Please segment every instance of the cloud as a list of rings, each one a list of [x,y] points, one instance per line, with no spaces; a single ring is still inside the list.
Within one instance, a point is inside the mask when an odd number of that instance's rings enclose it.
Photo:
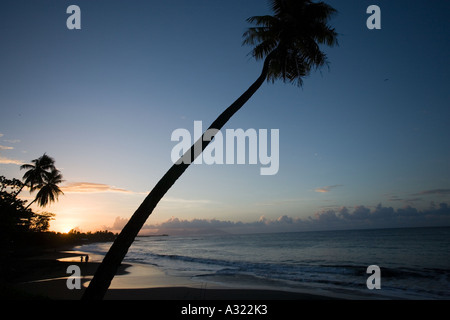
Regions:
[[[338,209],[330,209],[317,212],[306,218],[291,217],[284,215],[274,219],[270,219],[263,216],[256,221],[249,222],[233,221],[226,221],[214,219],[201,219],[185,220],[173,217],[164,222],[144,225],[140,234],[161,234],[166,233],[172,235],[201,234],[244,233],[287,232],[325,230],[337,230],[371,228],[419,227],[428,226],[450,226],[450,206],[446,203],[442,203],[437,206],[433,205],[426,209],[422,210],[409,206],[397,209],[390,207],[385,207],[380,204],[373,208],[362,206],[356,206],[351,210],[346,207],[342,207]],[[111,229],[118,233],[127,222],[126,218],[117,217]]]
[[[185,229],[187,228],[191,229],[206,228],[227,228],[235,225],[236,222],[229,221],[225,221],[214,219],[202,219],[184,220],[177,218],[172,217],[168,220],[162,223],[155,225],[148,225],[147,227],[153,228],[166,229],[171,228],[169,229],[181,228]]]
[[[392,196],[388,196],[387,200],[393,202],[402,202],[406,204],[410,204],[415,202],[422,201],[423,199],[419,197],[409,198],[401,198],[397,196],[393,195]]]
[[[182,204],[190,204],[188,205],[195,204],[208,204],[215,203],[215,202],[210,200],[206,200],[198,199],[200,200],[194,199],[188,199],[178,198],[166,197],[161,199],[161,202],[173,203]]]
[[[10,159],[6,157],[0,156],[0,164],[10,164],[21,165],[25,163],[22,160]]]
[[[129,193],[136,193],[125,189],[118,188],[105,184],[86,182],[73,182],[61,187],[61,190],[65,193],[103,193],[108,192]]]
[[[419,192],[420,193],[413,194],[414,196],[423,195],[450,195],[450,189],[433,189],[431,190],[427,190]]]
[[[333,189],[344,185],[337,184],[339,185],[333,185],[329,186],[321,187],[315,189],[315,192],[325,193],[329,192]]]
[[[2,140],[5,142],[12,143],[18,143],[22,141],[18,139],[11,140],[7,139],[6,139]]]
[[[262,206],[277,206],[294,204],[294,205],[304,201],[304,199],[298,198],[293,198],[291,199],[282,199],[267,201],[260,202],[256,202],[255,205]]]
[[[385,194],[386,198],[389,202],[402,202],[406,205],[414,205],[418,202],[423,202],[428,199],[427,196],[433,196],[442,198],[440,201],[449,201],[450,189],[444,188],[439,189],[434,189],[426,190],[414,193],[409,193],[407,194],[404,192],[399,196],[393,193],[389,193]]]
[[[129,219],[118,217],[117,216],[112,227],[111,228],[113,230],[121,230],[125,226]],[[108,229],[110,229],[109,228],[105,228]]]
[[[407,206],[397,209],[390,207],[385,207],[380,204],[373,209],[363,206],[356,206],[351,213],[346,207],[335,210],[329,210],[325,212],[317,212],[312,219],[317,226],[332,219],[335,223],[335,227],[344,228],[380,228],[433,226],[450,225],[450,206],[446,203],[442,203],[437,206],[432,204],[429,208],[420,210],[411,206]]]
[[[404,199],[399,197],[395,195],[389,195],[387,199],[389,200],[387,201],[404,201]]]
[[[148,191],[140,192],[133,191],[113,186],[106,184],[87,182],[73,182],[65,185],[60,188],[65,194],[72,193],[114,193],[134,195],[146,195],[149,193]],[[161,204],[172,207],[181,207],[186,208],[191,207],[195,207],[207,204],[212,204],[217,203],[211,200],[195,199],[188,199],[169,197],[165,197],[161,200]]]
[[[0,164],[9,164],[22,165],[25,163],[21,160],[13,159],[0,155]],[[15,147],[0,145],[0,150],[13,150],[14,148]],[[3,140],[3,141],[11,143],[19,142],[19,140]],[[1,133],[0,132],[0,137],[2,137],[5,135]]]

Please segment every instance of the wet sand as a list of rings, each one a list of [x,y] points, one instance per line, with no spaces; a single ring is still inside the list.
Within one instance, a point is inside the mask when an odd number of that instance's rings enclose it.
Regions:
[[[205,283],[190,281],[189,279],[169,276],[155,266],[125,263],[121,265],[106,295],[104,300],[315,300],[332,299],[329,297],[305,293],[253,288],[231,288]],[[73,251],[63,251],[48,254],[28,260],[29,271],[18,278],[12,286],[13,290],[20,293],[19,297],[27,299],[77,300],[81,298],[84,291],[101,261],[101,257],[90,256],[89,262],[81,262],[80,258],[84,253]],[[72,276],[72,272],[67,273],[67,268],[71,265],[76,265],[80,267],[81,275],[81,288],[70,290],[67,285],[68,277]]]

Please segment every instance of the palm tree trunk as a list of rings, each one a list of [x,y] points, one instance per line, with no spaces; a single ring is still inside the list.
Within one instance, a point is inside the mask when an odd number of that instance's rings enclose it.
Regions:
[[[37,199],[36,197],[33,201],[31,201],[25,209],[25,210],[29,208]]]
[[[14,194],[15,199],[20,192],[21,192],[24,187],[24,185],[22,185],[18,191]]]
[[[160,180],[135,212],[116,239],[110,249],[105,256],[88,287],[84,293],[82,299],[87,300],[97,300],[103,298],[118,268],[138,233],[160,200],[193,161],[207,146],[212,138],[207,141],[203,141],[203,134],[183,156],[182,159],[190,156],[191,161],[187,163],[174,164]],[[269,56],[266,57],[261,74],[255,82],[231,105],[212,123],[208,130],[213,129],[220,130],[226,123],[251,97],[259,88],[266,79],[270,60]]]
[[[20,193],[23,189],[25,186],[25,184],[22,184],[22,185],[18,191],[13,194],[14,198],[17,198],[18,194],[20,194]]]

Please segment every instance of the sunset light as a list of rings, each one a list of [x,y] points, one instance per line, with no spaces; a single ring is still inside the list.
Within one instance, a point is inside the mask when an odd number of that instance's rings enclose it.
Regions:
[[[72,229],[73,231],[73,227],[65,227],[61,230],[63,230],[62,233],[69,233]]]
[[[114,278],[139,289],[165,288],[172,299],[177,292],[171,285],[193,289],[177,298],[207,299],[210,287],[246,288],[269,288],[287,295],[310,293],[347,299],[450,299],[450,90],[450,0],[425,1],[251,0],[94,1],[90,0],[60,1],[4,0],[0,10],[2,48],[0,56],[0,245],[5,256],[2,279],[17,281],[15,290],[52,298],[85,299],[122,298],[130,288],[115,288]],[[70,251],[72,266],[52,263],[62,247]],[[152,298],[144,289],[136,297]],[[40,285],[61,287],[46,291]],[[262,299],[277,300],[269,292]],[[26,256],[35,252],[36,262]],[[51,251],[53,257],[39,257]]]

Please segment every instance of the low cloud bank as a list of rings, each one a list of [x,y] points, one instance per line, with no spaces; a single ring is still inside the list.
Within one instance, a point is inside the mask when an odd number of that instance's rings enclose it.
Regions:
[[[202,219],[184,220],[177,218],[173,218],[158,224],[145,224],[140,234],[168,234],[172,235],[193,234],[247,233],[282,232],[350,229],[371,228],[419,227],[434,226],[450,226],[450,207],[446,202],[438,205],[431,204],[429,208],[421,210],[410,206],[397,209],[390,207],[384,207],[380,204],[374,208],[363,206],[357,206],[351,210],[346,207],[320,211],[307,218],[295,218],[284,215],[276,219],[270,219],[262,217],[256,222],[226,221],[214,219]],[[111,229],[119,232],[129,219],[117,217]]]

